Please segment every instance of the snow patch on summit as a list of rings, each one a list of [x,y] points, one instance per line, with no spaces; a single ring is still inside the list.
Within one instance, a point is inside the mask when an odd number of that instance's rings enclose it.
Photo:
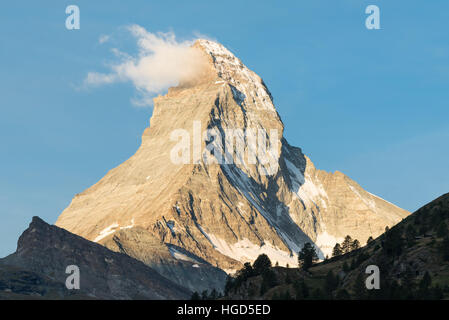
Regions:
[[[217,69],[219,77],[236,88],[242,95],[233,95],[240,101],[237,101],[240,105],[249,103],[253,103],[257,109],[266,110],[273,112],[276,112],[273,104],[271,95],[262,80],[257,74],[250,70],[233,54],[221,44],[209,40],[199,39],[198,42],[204,48],[206,52],[212,56],[215,67]]]

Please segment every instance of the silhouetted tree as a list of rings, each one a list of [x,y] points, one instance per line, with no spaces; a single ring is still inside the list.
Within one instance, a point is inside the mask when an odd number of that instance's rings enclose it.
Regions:
[[[301,251],[299,252],[298,257],[298,262],[300,266],[301,266],[303,270],[308,270],[313,264],[315,262],[319,259],[318,258],[315,247],[312,244],[308,242],[306,243],[305,243]]]
[[[384,240],[382,244],[384,249],[387,254],[394,257],[394,256],[398,256],[402,253],[403,245],[404,242],[402,236],[402,229],[398,226],[397,226],[393,228],[386,234]]]
[[[209,291],[205,290],[201,293],[201,299],[204,300],[208,300],[208,292]]]
[[[216,300],[218,298],[218,294],[216,290],[217,289],[213,289],[210,294],[209,297],[210,300]]]
[[[375,240],[373,238],[371,235],[367,240],[366,244],[368,245]]]
[[[238,272],[238,276],[240,276],[245,280],[251,277],[256,275],[256,273],[255,271],[249,262],[245,262],[247,263],[244,263],[244,267]]]
[[[266,254],[262,254],[258,256],[258,258],[254,261],[253,265],[253,269],[255,273],[255,274],[260,275],[264,273],[265,271],[270,269],[272,265],[270,260],[268,256]]]
[[[351,251],[354,250],[356,250],[360,248],[360,242],[356,239],[352,242],[351,247]]]
[[[335,257],[340,256],[343,252],[339,243],[336,243],[333,249],[333,251],[332,256]]]
[[[197,294],[199,293],[195,291],[192,295],[191,298],[191,300],[199,300],[201,299],[199,294]]]
[[[342,250],[343,254],[345,254],[351,251],[352,239],[349,235],[347,235],[341,245]]]

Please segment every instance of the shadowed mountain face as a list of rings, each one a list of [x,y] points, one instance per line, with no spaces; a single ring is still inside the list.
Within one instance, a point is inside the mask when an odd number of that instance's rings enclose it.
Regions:
[[[272,97],[262,79],[219,43],[199,39],[194,46],[209,61],[201,79],[169,89],[168,94],[154,99],[154,110],[149,127],[144,131],[140,148],[130,159],[107,173],[98,183],[76,196],[57,220],[57,225],[97,243],[118,231],[141,227],[163,243],[184,249],[213,265],[230,272],[240,268],[244,262],[252,261],[262,252],[281,265],[296,265],[297,253],[305,242],[314,242],[320,257],[330,254],[333,246],[348,234],[363,243],[371,236],[375,237],[407,216],[408,212],[364,190],[355,182],[341,172],[329,173],[317,169],[308,157],[298,148],[291,146],[283,136],[283,124],[274,106]],[[152,248],[128,241],[126,252],[140,252],[132,256],[145,261],[152,253]],[[173,162],[173,156],[185,150],[187,163]],[[180,132],[187,133],[186,144],[181,146]],[[114,246],[120,248],[120,238],[116,238]],[[242,148],[232,148],[230,141]],[[225,160],[218,164],[210,159]],[[203,134],[206,129],[210,130],[204,139]],[[252,134],[257,135],[257,146]]]
[[[0,260],[0,298],[28,298],[33,297],[51,299],[71,298],[76,299],[84,298],[97,299],[184,299],[189,297],[191,292],[183,287],[172,282],[141,262],[123,254],[111,251],[103,246],[89,241],[58,227],[49,225],[37,217],[34,217],[28,229],[20,236],[16,252]],[[80,271],[80,290],[68,290],[65,285],[66,279],[71,274],[65,274],[68,265],[77,265]]]

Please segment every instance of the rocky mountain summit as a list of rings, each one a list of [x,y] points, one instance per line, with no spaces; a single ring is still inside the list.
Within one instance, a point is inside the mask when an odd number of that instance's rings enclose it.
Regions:
[[[359,185],[341,172],[330,173],[317,169],[301,149],[290,145],[283,136],[284,126],[274,106],[272,97],[263,80],[221,44],[207,40],[198,40],[193,47],[201,52],[207,63],[201,76],[169,89],[167,95],[154,98],[154,109],[149,126],[143,133],[141,146],[131,158],[109,172],[96,184],[76,196],[56,221],[56,225],[92,241],[102,243],[114,250],[125,253],[153,267],[157,261],[181,260],[179,252],[186,256],[195,256],[207,263],[229,272],[239,269],[245,261],[253,261],[260,253],[266,253],[272,261],[284,265],[296,265],[297,253],[305,242],[314,243],[321,258],[331,253],[333,246],[347,235],[364,243],[371,236],[376,237],[384,231],[386,226],[393,226],[407,216],[408,212],[366,191]],[[195,259],[198,273],[204,267]]]
[[[38,217],[34,217],[29,227],[19,239],[16,252],[0,260],[0,299],[28,299],[33,297],[39,299],[176,299],[185,299],[190,297],[191,292],[164,277],[143,263],[123,254],[111,251],[101,245],[89,241],[58,227],[47,224]],[[66,268],[75,264],[80,270],[80,289],[69,290],[65,285],[67,277]]]

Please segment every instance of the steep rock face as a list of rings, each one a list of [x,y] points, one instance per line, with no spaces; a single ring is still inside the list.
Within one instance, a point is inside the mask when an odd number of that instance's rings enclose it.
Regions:
[[[150,232],[162,242],[183,248],[214,265],[230,271],[240,267],[243,262],[254,260],[261,253],[267,253],[273,261],[283,265],[296,263],[296,254],[306,240],[315,243],[322,258],[329,253],[334,244],[348,234],[364,243],[369,236],[378,236],[387,226],[392,226],[406,216],[407,212],[365,191],[356,183],[340,172],[332,173],[316,170],[312,162],[298,148],[290,146],[283,136],[283,124],[273,104],[271,95],[260,77],[243,65],[241,61],[220,44],[206,40],[198,40],[194,46],[203,53],[208,64],[201,79],[169,89],[168,94],[154,99],[154,110],[149,127],[144,132],[141,146],[131,158],[110,172],[96,184],[75,197],[69,207],[61,214],[56,224],[93,241],[98,241],[118,231],[138,226]],[[186,156],[189,164],[179,163],[178,154]],[[201,135],[205,129],[210,129],[209,135]],[[182,138],[181,132],[188,132],[187,139]],[[211,163],[215,160],[225,159],[219,163]],[[234,151],[229,141],[234,142]]]
[[[185,299],[190,297],[191,292],[163,277],[151,268],[139,261],[120,253],[113,252],[102,246],[82,238],[58,227],[49,225],[35,216],[28,229],[20,236],[16,252],[0,260],[0,287],[6,293],[18,295],[39,297],[52,299],[69,298],[113,299]],[[77,265],[80,271],[80,290],[68,290],[65,285],[68,275],[65,268],[70,265]]]

